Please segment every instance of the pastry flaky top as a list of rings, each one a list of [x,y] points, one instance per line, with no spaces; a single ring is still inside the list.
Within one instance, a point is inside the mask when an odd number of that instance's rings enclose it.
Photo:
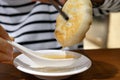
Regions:
[[[56,23],[55,35],[57,40],[63,47],[67,47],[72,46],[79,43],[84,39],[85,35],[89,28],[92,22],[92,5],[90,0],[67,0],[67,1],[63,7],[62,10],[68,15],[69,19],[70,20],[66,20],[59,14],[57,18]]]

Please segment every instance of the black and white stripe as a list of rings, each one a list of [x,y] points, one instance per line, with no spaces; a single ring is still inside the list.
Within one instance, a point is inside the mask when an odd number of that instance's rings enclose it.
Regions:
[[[94,16],[98,16],[107,15],[111,12],[119,12],[120,10],[120,0],[105,0],[104,2],[100,7],[96,8],[93,9],[94,15]]]
[[[15,41],[27,47],[35,50],[40,49],[60,49],[61,47],[56,40],[54,36],[54,28],[56,20],[56,15],[57,17],[58,12],[52,5],[38,2],[31,2],[31,0],[0,0],[0,23],[6,30],[11,36],[15,37]],[[116,12],[120,11],[120,0],[105,0],[104,4],[98,8],[94,8],[93,10],[94,12],[94,16],[108,15],[110,11],[111,12]],[[74,49],[81,48],[83,47],[82,42],[81,44],[71,47],[70,48],[70,49]]]
[[[58,42],[56,40],[54,34],[55,25],[56,19],[57,14],[58,16],[58,12],[51,4],[47,4],[38,2],[31,2],[31,0],[0,0],[0,23],[6,30],[9,34],[15,38],[15,41],[31,49],[37,50],[40,49],[60,49],[62,48]],[[79,49],[80,48],[84,47],[83,46],[79,46]],[[78,48],[78,47],[73,47],[70,49],[74,48]],[[82,45],[81,43],[80,45]]]

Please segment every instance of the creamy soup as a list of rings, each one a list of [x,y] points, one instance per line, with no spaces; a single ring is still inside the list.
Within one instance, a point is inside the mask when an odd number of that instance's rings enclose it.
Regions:
[[[71,58],[75,58],[75,56],[71,54],[67,54],[65,57],[58,55],[49,55],[45,54],[47,55],[42,55],[42,57],[53,59],[66,59]]]

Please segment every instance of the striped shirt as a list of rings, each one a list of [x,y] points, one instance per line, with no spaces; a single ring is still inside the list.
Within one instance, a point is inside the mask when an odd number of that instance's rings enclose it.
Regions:
[[[25,46],[26,47],[34,50],[45,49],[60,49],[62,48],[60,44],[56,41],[54,34],[55,25],[56,21],[56,17],[58,14],[58,12],[52,5],[38,2],[31,2],[31,0],[0,0],[0,23],[5,29],[9,34],[9,35],[14,37],[16,42],[20,44]],[[82,43],[79,45],[77,45],[69,48],[77,49],[83,47]]]
[[[14,37],[16,42],[29,48],[34,50],[45,49],[61,49],[61,45],[56,41],[54,34],[55,25],[56,21],[56,17],[58,14],[58,12],[52,5],[38,2],[31,2],[31,0],[0,0],[0,23],[9,34],[9,35]],[[114,11],[120,11],[120,0],[105,0],[104,4],[98,8],[94,8],[94,16],[107,15],[109,12]],[[68,48],[72,49],[76,49],[80,48],[80,50],[83,46],[83,44],[81,43],[76,45]],[[116,4],[111,4],[114,2]]]
[[[99,7],[93,9],[94,16],[103,16],[107,15],[111,12],[120,12],[120,0],[105,0],[103,4]]]

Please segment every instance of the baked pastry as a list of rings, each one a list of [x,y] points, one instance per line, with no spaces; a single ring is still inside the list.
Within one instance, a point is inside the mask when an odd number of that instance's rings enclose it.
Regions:
[[[63,47],[67,47],[72,46],[79,43],[84,39],[85,35],[89,28],[92,22],[92,5],[90,0],[67,0],[67,1],[64,5],[62,9],[68,16],[69,18],[70,19],[66,20],[59,14],[56,20],[56,23],[55,36],[57,40],[62,46]]]

